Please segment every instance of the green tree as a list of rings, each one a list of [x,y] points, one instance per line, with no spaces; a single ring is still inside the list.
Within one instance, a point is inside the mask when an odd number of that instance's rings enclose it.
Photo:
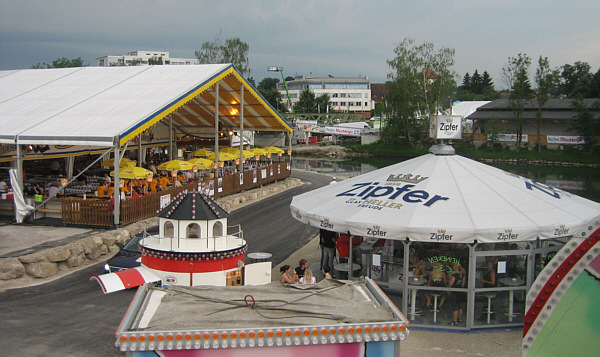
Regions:
[[[526,102],[533,97],[533,93],[529,79],[529,68],[531,61],[528,55],[519,53],[517,57],[508,57],[508,64],[503,67],[502,71],[503,77],[510,90],[509,102],[511,107],[517,128],[515,128],[517,137],[517,151],[521,146],[523,131],[523,113]]]
[[[454,49],[443,47],[436,51],[433,44],[426,42],[420,45],[414,45],[414,40],[406,38],[394,48],[395,58],[386,61],[391,70],[388,76],[389,80],[386,84],[388,91],[388,98],[387,112],[388,122],[382,134],[382,138],[385,142],[394,144],[399,142],[405,137],[414,148],[415,142],[423,133],[427,132],[429,115],[447,111],[450,107],[452,102],[447,99],[455,92],[457,74],[451,69],[454,64]]]
[[[329,94],[325,93],[324,93],[316,97],[316,108],[315,112],[324,113],[331,112],[333,111],[333,107],[331,106]]]
[[[593,76],[591,72],[591,68],[589,63],[577,61],[573,65],[565,64],[562,68],[561,76],[560,93],[570,98],[587,98],[592,97],[588,90],[592,87],[592,82]]]
[[[541,152],[540,129],[542,114],[542,110],[544,106],[549,99],[551,90],[555,87],[558,82],[560,74],[558,69],[551,69],[548,58],[540,56],[538,60],[538,65],[535,76],[536,87],[536,95],[538,107],[536,118],[536,125],[538,145],[538,151]]]
[[[206,64],[225,63],[232,63],[242,75],[247,76],[250,74],[249,61],[248,59],[249,45],[245,42],[236,37],[226,39],[224,45],[220,40],[220,31],[213,42],[208,41],[203,43],[200,50],[194,52],[200,63]]]
[[[316,113],[317,101],[314,93],[306,87],[301,93],[299,99],[294,106],[295,110],[295,113]]]
[[[588,107],[581,99],[575,99],[572,104],[576,112],[575,121],[573,124],[573,128],[578,135],[585,141],[584,146],[590,153],[593,153],[594,148],[597,144],[597,136],[600,136],[600,102],[596,102],[592,107]]]
[[[272,107],[276,108],[278,110],[283,107],[282,98],[281,93],[277,90],[276,86],[280,79],[276,78],[266,77],[258,83],[257,89],[262,96],[270,103]]]
[[[68,59],[64,57],[60,57],[52,62],[51,64],[43,63],[39,63],[32,65],[32,69],[55,68],[61,68],[80,67],[84,67],[83,60],[79,57],[72,59]]]
[[[162,56],[153,56],[148,59],[148,64],[151,65],[162,65],[164,64]]]

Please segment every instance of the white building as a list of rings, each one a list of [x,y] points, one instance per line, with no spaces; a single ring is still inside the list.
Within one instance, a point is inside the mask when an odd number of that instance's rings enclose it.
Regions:
[[[132,63],[139,62],[139,65],[148,65],[150,59],[162,59],[163,65],[195,65],[199,64],[199,60],[196,58],[191,59],[187,58],[171,58],[169,51],[146,51],[139,50],[130,52],[125,55],[115,56],[110,55],[102,57],[96,59],[96,66],[116,66],[131,65]]]
[[[367,77],[335,77],[331,76],[321,77],[315,77],[297,76],[294,80],[287,82],[290,98],[293,105],[298,102],[301,93],[304,89],[308,89],[315,93],[317,97],[328,93],[332,105],[335,111],[344,112],[369,112],[372,108],[370,82]],[[287,94],[283,83],[278,83],[277,88],[283,96],[285,102],[287,98]]]

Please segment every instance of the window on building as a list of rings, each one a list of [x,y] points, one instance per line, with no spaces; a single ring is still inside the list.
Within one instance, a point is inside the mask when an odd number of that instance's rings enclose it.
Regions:
[[[200,238],[200,228],[199,224],[195,223],[191,223],[193,224],[189,224],[186,228],[186,237],[189,238]]]
[[[166,221],[168,222],[165,222],[163,229],[164,234],[162,235],[165,237],[174,237],[174,226],[172,222],[170,221]]]
[[[213,235],[214,237],[223,236],[223,224],[219,221],[217,221],[213,226]]]
[[[343,98],[345,98],[347,93],[340,93],[340,97]]]

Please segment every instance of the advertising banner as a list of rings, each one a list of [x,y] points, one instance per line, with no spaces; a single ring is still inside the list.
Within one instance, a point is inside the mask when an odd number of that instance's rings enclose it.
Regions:
[[[581,144],[585,144],[585,139],[584,141],[582,137],[576,136],[554,136],[548,135],[547,138],[547,142],[553,144],[574,144],[572,145]]]
[[[351,128],[335,126],[326,126],[325,129],[325,133],[340,135],[351,136],[357,136],[357,137],[361,136],[361,130],[356,128]]]
[[[442,115],[431,115],[430,118],[430,136],[435,139],[462,139],[462,116]]]

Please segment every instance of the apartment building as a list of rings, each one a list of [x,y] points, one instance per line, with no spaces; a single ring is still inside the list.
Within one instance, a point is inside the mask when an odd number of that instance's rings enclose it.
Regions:
[[[321,77],[296,76],[295,79],[287,82],[290,98],[293,105],[299,100],[301,92],[305,89],[310,89],[317,97],[328,93],[332,105],[335,111],[342,112],[367,112],[372,110],[370,80],[366,77],[335,77],[331,76]],[[283,83],[279,83],[277,87],[284,99],[288,97]]]
[[[163,65],[196,65],[200,63],[197,58],[190,59],[188,58],[171,58],[169,51],[148,51],[139,50],[130,52],[125,55],[114,56],[110,55],[102,57],[96,59],[96,66],[118,66],[131,65],[137,62],[138,65],[148,65],[151,59],[162,59]]]

